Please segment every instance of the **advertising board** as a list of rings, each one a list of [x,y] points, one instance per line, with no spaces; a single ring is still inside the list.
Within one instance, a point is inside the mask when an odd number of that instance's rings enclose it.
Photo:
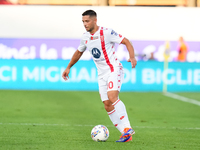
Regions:
[[[71,68],[70,74],[70,78],[67,82],[62,79],[62,73],[70,60],[13,60],[0,60],[0,89],[7,89],[40,90],[77,90],[94,91],[98,91],[98,82],[97,71],[95,65],[93,61],[85,61],[81,60]],[[131,69],[130,63],[123,61],[122,63],[124,67],[124,79],[121,91],[163,91],[163,84],[167,84],[167,91],[173,92],[184,91],[188,92],[191,91],[200,91],[200,69],[198,63],[188,63],[170,62],[168,69],[164,70],[164,62],[150,61],[145,62],[143,61],[139,61],[135,69]]]

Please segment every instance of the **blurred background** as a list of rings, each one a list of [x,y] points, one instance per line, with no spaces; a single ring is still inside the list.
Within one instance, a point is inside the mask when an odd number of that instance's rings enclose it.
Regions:
[[[70,80],[66,82],[61,78],[61,75],[79,44],[81,36],[85,31],[82,22],[82,13],[88,9],[94,9],[97,13],[98,25],[111,28],[128,38],[133,44],[138,64],[135,69],[131,69],[130,64],[126,62],[129,56],[126,48],[122,45],[116,45],[116,52],[125,69],[125,77],[122,91],[159,91],[181,92],[185,91],[200,92],[200,22],[199,18],[200,12],[200,0],[75,0],[0,0],[0,89],[40,90],[81,90],[98,91],[97,76],[96,68],[88,51],[85,52],[80,61],[71,69]]]

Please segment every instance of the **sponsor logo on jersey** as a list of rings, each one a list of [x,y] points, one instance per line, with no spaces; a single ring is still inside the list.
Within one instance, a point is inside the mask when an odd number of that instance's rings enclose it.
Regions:
[[[98,39],[98,36],[91,36],[91,40],[94,40]]]
[[[105,58],[100,58],[102,59],[94,60],[96,62],[105,61]]]
[[[117,34],[113,29],[111,32],[111,36],[112,35],[118,36],[118,32]]]
[[[93,48],[92,50],[92,54],[94,58],[100,58],[101,54],[100,50],[96,48]]]

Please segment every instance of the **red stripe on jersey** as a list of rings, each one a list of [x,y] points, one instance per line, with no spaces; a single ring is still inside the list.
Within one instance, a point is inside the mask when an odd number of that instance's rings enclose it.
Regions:
[[[122,43],[122,41],[126,38],[123,38],[120,44]]]
[[[101,28],[100,32],[100,36],[102,49],[106,62],[109,66],[111,70],[112,73],[114,71],[114,67],[113,66],[110,62],[106,51],[104,37],[103,32],[103,28]]]

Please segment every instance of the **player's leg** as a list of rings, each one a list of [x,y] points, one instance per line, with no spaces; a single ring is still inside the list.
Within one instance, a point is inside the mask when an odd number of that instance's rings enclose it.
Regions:
[[[115,108],[116,109],[117,109],[120,117],[120,121],[121,119],[124,125],[124,128],[131,128],[130,122],[128,118],[128,116],[125,105],[124,104],[119,98],[117,101],[116,101],[112,104]]]
[[[118,98],[119,91],[115,90],[113,91],[108,91],[108,97],[110,101],[108,102],[114,106],[115,106],[115,110],[118,114],[118,116],[121,122],[123,130],[121,131],[122,135],[121,135],[119,140],[115,142],[127,142],[132,140],[132,134],[136,133],[135,132],[131,127],[130,124],[126,110],[124,103],[120,100]]]
[[[103,100],[104,106],[107,112],[110,119],[116,128],[122,133],[123,133],[124,129],[124,127],[115,108],[112,104],[110,100],[105,100],[104,102]]]
[[[119,115],[120,119],[122,122],[124,126],[124,128],[131,128],[130,122],[128,118],[128,116],[125,105],[124,104],[119,98],[119,93],[121,89],[122,84],[124,76],[123,72],[123,68],[122,67],[118,67],[120,68],[115,69],[116,71],[112,73],[111,74],[108,79],[108,88],[107,92],[109,100],[111,101],[113,106],[114,106],[117,111]]]
[[[111,74],[108,79],[108,97],[110,101],[111,101],[113,106],[114,106],[116,111],[118,112],[119,116],[120,119],[124,127],[124,132],[121,137],[119,141],[117,142],[125,142],[132,139],[131,135],[135,133],[134,130],[132,130],[128,117],[125,105],[124,104],[119,98],[119,91],[120,91],[123,79],[123,71],[120,67],[118,71]]]
[[[108,99],[107,92],[107,82],[103,79],[99,79],[98,84],[99,82],[99,91],[101,99],[104,104],[105,109],[107,112],[110,119],[117,129],[122,133],[124,129],[123,124],[122,125],[120,118],[119,120],[119,116],[115,108],[112,104],[112,102]]]
[[[124,104],[121,100],[120,101],[118,94],[119,96],[119,91],[117,90],[112,90],[114,91],[109,91],[107,92],[109,100],[111,101],[113,106],[114,106],[117,111],[119,115],[119,117],[122,122],[124,126],[124,128],[131,128],[130,122],[129,121],[128,116],[125,105]]]

